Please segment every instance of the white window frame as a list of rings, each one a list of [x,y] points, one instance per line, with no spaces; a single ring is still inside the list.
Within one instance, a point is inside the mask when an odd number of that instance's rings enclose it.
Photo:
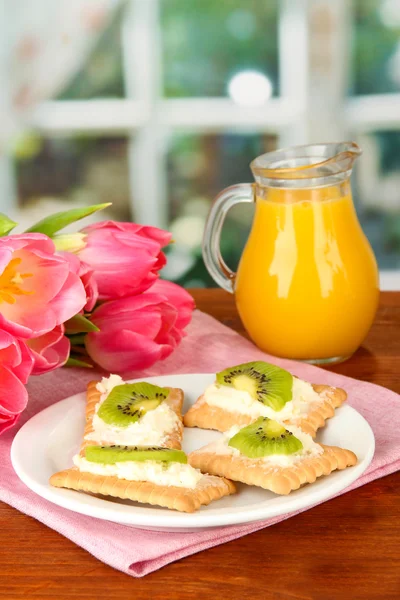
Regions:
[[[361,137],[375,130],[400,129],[400,94],[387,94],[346,98],[348,74],[351,16],[351,2],[345,0],[279,0],[279,63],[281,96],[270,99],[263,107],[251,108],[238,107],[229,98],[202,98],[170,99],[162,97],[162,56],[160,22],[160,0],[129,0],[123,25],[122,44],[126,98],[79,101],[52,101],[43,103],[32,114],[30,124],[44,134],[50,136],[86,133],[101,136],[123,134],[129,139],[128,149],[132,211],[137,221],[161,227],[168,226],[168,213],[166,175],[166,152],[168,136],[175,131],[207,133],[232,132],[277,134],[279,147],[318,141],[338,141],[353,137]],[[332,70],[318,70],[314,63],[317,51],[313,46],[319,33],[313,24],[317,11],[324,11],[331,24],[330,34],[324,37],[323,48]],[[383,280],[400,289],[400,271],[393,281],[392,274],[384,274]]]
[[[265,106],[254,108],[239,107],[227,98],[202,98],[170,99],[162,97],[160,10],[160,0],[129,0],[123,26],[122,46],[126,92],[126,99],[74,101],[50,101],[42,104],[31,114],[31,125],[45,135],[53,136],[86,133],[97,135],[126,134],[129,139],[130,186],[132,207],[137,221],[163,227],[168,225],[165,153],[168,136],[175,131],[214,133],[231,131],[242,132],[272,133],[278,135],[280,143],[300,143],[304,138],[303,116],[306,110],[307,30],[307,0],[286,0],[282,2],[279,30],[281,85],[282,93],[280,97],[270,99]],[[294,55],[299,63],[295,79],[287,73],[287,58]]]

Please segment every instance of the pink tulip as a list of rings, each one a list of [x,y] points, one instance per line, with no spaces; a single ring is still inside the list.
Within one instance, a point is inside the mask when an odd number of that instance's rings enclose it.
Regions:
[[[50,331],[79,312],[87,302],[84,287],[78,275],[70,270],[69,262],[55,253],[54,243],[46,235],[35,233],[17,234],[0,238],[0,327],[14,335],[23,338],[37,337]]]
[[[39,375],[48,372],[64,365],[68,359],[70,350],[70,343],[68,338],[64,336],[64,325],[58,325],[51,331],[37,338],[29,339],[26,343],[30,350],[34,360],[34,366],[32,371],[32,375]]]
[[[86,305],[83,307],[84,311],[89,312],[94,308],[98,298],[98,289],[93,270],[84,262],[79,259],[76,255],[69,252],[59,252],[59,255],[69,262],[71,272],[73,272],[79,276],[84,287],[86,295]]]
[[[178,316],[175,325],[178,329],[183,329],[190,323],[195,304],[191,295],[182,287],[172,282],[164,280],[158,279],[146,293],[157,294],[165,299],[168,303],[173,305],[178,311]]]
[[[161,248],[170,242],[171,236],[169,232],[153,227],[147,227],[131,223],[119,223],[111,221],[106,221],[89,226],[82,231],[86,234],[86,247],[78,252],[78,256],[93,269],[98,288],[100,300],[110,300],[131,295],[137,295],[150,287],[158,277],[158,272],[166,263],[165,255],[161,252]]]
[[[122,372],[147,368],[156,362],[169,356],[185,334],[183,328],[190,320],[189,311],[193,309],[194,303],[186,292],[177,286],[169,287],[171,302],[165,293],[153,293],[149,291],[139,296],[133,296],[104,303],[93,312],[91,319],[99,328],[100,332],[90,333],[85,337],[86,349],[90,357],[103,368],[112,372]],[[173,302],[173,294],[177,303],[176,307]]]
[[[25,343],[13,337],[10,333],[0,330],[0,433],[4,432],[15,424],[21,413],[26,407],[28,399],[28,395],[24,385],[27,381],[32,369],[33,363],[33,358]]]
[[[78,274],[84,286],[87,300],[83,310],[88,312],[92,311],[98,299],[98,288],[96,280],[94,276],[93,270],[85,263],[81,260],[80,267]]]

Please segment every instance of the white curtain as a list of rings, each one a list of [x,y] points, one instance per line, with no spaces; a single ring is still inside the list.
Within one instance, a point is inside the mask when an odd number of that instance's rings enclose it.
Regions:
[[[21,128],[30,111],[37,103],[55,96],[65,85],[82,65],[101,31],[108,25],[114,8],[119,4],[118,0],[0,0],[0,146],[3,150],[16,131]]]

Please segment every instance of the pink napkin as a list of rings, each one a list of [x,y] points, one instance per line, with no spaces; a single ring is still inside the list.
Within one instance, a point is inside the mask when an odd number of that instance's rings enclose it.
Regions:
[[[11,443],[18,426],[0,437],[0,462],[1,466],[0,499],[61,533],[107,564],[130,575],[140,577],[179,559],[205,549],[234,539],[274,524],[298,513],[278,517],[257,523],[220,528],[193,533],[171,533],[149,532],[88,517],[60,508],[34,494],[19,480],[12,468],[9,457]],[[165,361],[144,372],[131,374],[138,377],[174,373],[216,372],[236,363],[263,359],[285,367],[303,379],[345,388],[349,396],[349,403],[367,419],[374,431],[376,439],[376,454],[367,472],[346,491],[350,490],[400,469],[400,396],[386,389],[303,364],[271,357],[258,350],[254,345],[207,315],[196,311],[189,329],[189,334],[175,353]],[[19,427],[32,416],[49,405],[84,389],[86,384],[96,373],[75,369],[64,369],[33,379],[29,385],[30,399],[28,408],[19,422]]]

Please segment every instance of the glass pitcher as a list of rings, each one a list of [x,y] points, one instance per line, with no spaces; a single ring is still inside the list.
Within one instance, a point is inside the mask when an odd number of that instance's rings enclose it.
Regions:
[[[238,312],[249,335],[262,350],[274,355],[319,364],[340,362],[351,356],[363,341],[374,319],[379,297],[378,271],[374,254],[361,228],[353,204],[350,181],[353,163],[362,152],[355,143],[346,142],[295,147],[261,155],[250,164],[256,184],[240,184],[227,188],[217,196],[209,214],[204,234],[203,255],[208,271],[219,285],[235,295]],[[220,234],[226,213],[234,205],[241,202],[257,203],[252,228],[236,274],[229,269],[220,255]]]

